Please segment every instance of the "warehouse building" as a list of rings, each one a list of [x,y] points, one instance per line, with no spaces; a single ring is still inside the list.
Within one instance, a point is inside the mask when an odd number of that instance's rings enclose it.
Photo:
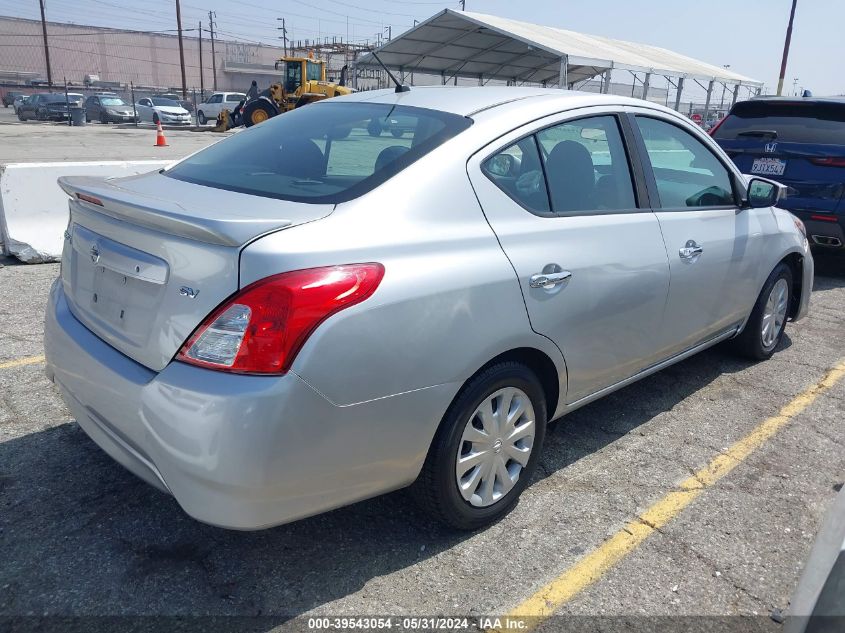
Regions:
[[[129,85],[163,90],[182,89],[178,37],[174,34],[136,31],[47,22],[48,37],[53,84],[63,85],[65,79],[73,85],[107,88]],[[201,43],[194,29],[185,31],[183,36],[186,82],[189,91],[203,86],[207,92],[215,88],[222,91],[246,91],[253,79],[263,87],[279,79],[273,64],[285,53],[281,47],[216,38],[213,64],[210,39],[204,31]],[[4,45],[0,47],[0,83],[36,84],[47,80],[45,54],[40,21],[0,16],[0,36]],[[328,58],[331,73],[338,73],[344,62],[343,55],[333,55]],[[200,47],[202,47],[202,78],[200,74]]]

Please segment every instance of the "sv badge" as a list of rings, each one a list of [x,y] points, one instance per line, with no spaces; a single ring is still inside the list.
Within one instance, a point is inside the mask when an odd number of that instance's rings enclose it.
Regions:
[[[186,297],[191,299],[195,299],[199,293],[199,289],[194,289],[186,286],[182,286],[179,291],[181,296]]]

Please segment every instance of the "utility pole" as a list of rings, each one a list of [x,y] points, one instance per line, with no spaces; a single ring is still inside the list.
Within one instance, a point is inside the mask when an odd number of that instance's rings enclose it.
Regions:
[[[782,61],[778,83],[777,92],[777,96],[781,96],[785,77],[788,57],[791,40],[793,25],[797,2],[797,0],[793,0],[785,40],[783,52]]]
[[[204,72],[202,54],[202,24],[199,20],[198,29],[198,35],[199,57],[199,68],[200,90],[200,95],[204,100],[204,80],[203,76]]]
[[[287,46],[287,42],[288,42],[285,18],[276,18],[282,22],[282,26],[276,29],[282,31],[282,36],[279,38],[283,40],[284,57],[288,55]]]
[[[39,0],[40,4],[41,19],[42,25],[43,39],[48,85],[51,89],[53,85],[48,43],[44,0]]]
[[[216,12],[210,11],[208,12],[209,20],[210,34],[212,59],[213,79],[213,90],[217,91],[218,87],[217,86],[216,61],[215,50],[214,25],[213,17],[216,17]]]
[[[182,87],[182,92],[183,100],[187,100],[187,92],[186,79],[184,55],[182,29],[180,0],[175,0],[176,7],[177,25],[180,60]]]

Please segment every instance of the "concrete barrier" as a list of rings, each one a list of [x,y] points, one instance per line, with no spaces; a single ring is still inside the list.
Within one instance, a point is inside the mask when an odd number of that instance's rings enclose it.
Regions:
[[[63,176],[86,175],[110,178],[134,175],[156,170],[171,164],[173,161],[148,160],[140,161],[21,163],[0,165],[0,248],[4,254],[14,256],[27,263],[38,263],[59,261],[64,241],[63,235],[68,223],[68,196],[57,186],[57,179]]]

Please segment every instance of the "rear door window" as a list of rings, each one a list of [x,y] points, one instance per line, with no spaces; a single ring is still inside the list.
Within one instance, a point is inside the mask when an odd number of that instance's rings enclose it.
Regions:
[[[845,145],[845,104],[837,103],[756,101],[752,100],[737,104],[716,131],[713,137],[719,140],[758,139],[771,140],[775,137],[778,142],[789,142]]]
[[[540,215],[550,215],[550,204],[540,154],[534,135],[524,138],[505,148],[489,158],[482,164],[482,170],[489,179],[511,198],[526,209]]]
[[[315,203],[334,203],[352,199],[372,189],[471,125],[471,118],[427,109],[385,104],[323,102],[296,109],[241,132],[190,157],[165,172],[170,177],[202,185],[260,196]],[[396,115],[403,117],[405,133],[399,138],[389,135],[373,135],[367,130],[372,121]]]
[[[574,120],[539,131],[537,137],[542,151],[553,211],[558,214],[566,214],[634,209],[636,205],[631,174],[616,116],[598,116]]]

